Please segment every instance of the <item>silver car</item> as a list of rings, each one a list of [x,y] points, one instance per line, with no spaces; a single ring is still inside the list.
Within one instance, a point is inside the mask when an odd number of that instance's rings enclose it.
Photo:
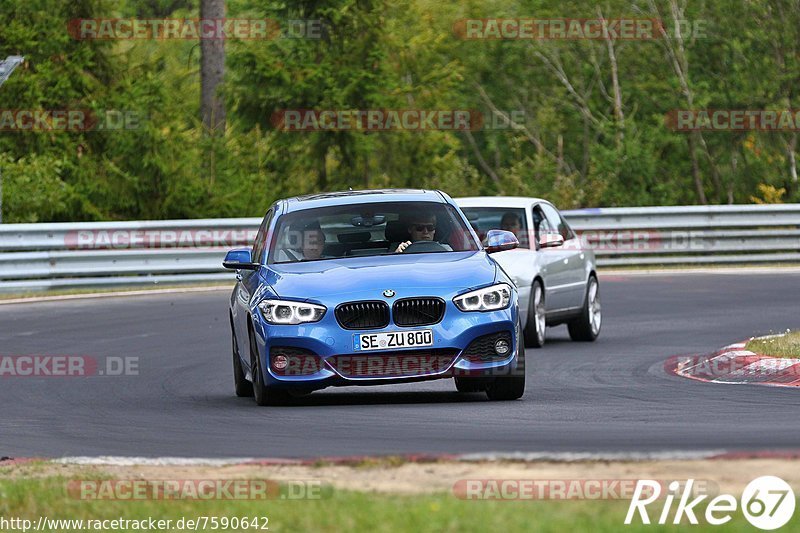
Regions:
[[[571,339],[577,341],[594,341],[600,333],[602,317],[594,253],[582,243],[554,206],[546,200],[522,197],[472,197],[455,199],[482,240],[490,229],[501,229],[511,231],[517,235],[520,245],[517,249],[496,253],[493,257],[518,286],[520,315],[525,328],[525,341],[527,347],[540,347],[544,344],[546,326],[567,324]]]

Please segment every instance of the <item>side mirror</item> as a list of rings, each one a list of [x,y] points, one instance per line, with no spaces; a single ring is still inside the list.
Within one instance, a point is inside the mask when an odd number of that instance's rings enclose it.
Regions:
[[[541,235],[539,241],[539,245],[541,249],[559,247],[564,244],[564,239],[562,235],[558,233],[545,233]]]
[[[246,248],[232,250],[227,253],[223,263],[224,268],[236,270],[257,270],[259,266],[258,263],[252,263],[251,250]]]
[[[491,230],[487,232],[486,241],[486,252],[490,254],[492,253],[509,250],[519,247],[519,242],[516,236],[512,232],[503,230]]]

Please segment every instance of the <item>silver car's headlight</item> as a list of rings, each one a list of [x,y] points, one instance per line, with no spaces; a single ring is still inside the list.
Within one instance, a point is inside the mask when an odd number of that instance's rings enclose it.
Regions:
[[[288,301],[282,300],[273,300],[269,299],[261,302],[258,306],[263,316],[268,323],[278,325],[292,325],[317,322],[324,316],[326,309],[324,306],[314,304]]]
[[[506,283],[501,283],[469,292],[456,297],[453,300],[456,306],[462,311],[468,312],[473,311],[493,311],[507,308],[510,304],[511,300],[511,287]]]

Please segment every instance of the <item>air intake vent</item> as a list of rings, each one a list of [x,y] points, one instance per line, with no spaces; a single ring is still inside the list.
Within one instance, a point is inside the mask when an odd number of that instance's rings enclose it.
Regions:
[[[385,302],[377,301],[364,301],[362,302],[352,302],[339,305],[335,310],[335,315],[340,326],[345,329],[355,330],[364,329],[377,329],[385,327],[389,324],[389,307]]]
[[[472,342],[464,351],[462,355],[466,359],[475,363],[482,363],[506,359],[512,355],[513,351],[503,354],[498,354],[495,349],[496,343],[501,340],[505,341],[508,346],[512,346],[512,340],[511,333],[507,332],[501,332],[479,337]]]
[[[420,326],[436,324],[442,320],[445,310],[445,305],[444,301],[438,298],[409,298],[398,300],[393,307],[393,316],[395,324],[399,326]]]
[[[457,351],[449,349],[436,349],[432,350],[412,350],[375,354],[360,354],[338,355],[332,356],[326,359],[327,364],[340,375],[348,379],[365,378],[379,378],[423,376],[442,374],[450,368],[457,355]]]

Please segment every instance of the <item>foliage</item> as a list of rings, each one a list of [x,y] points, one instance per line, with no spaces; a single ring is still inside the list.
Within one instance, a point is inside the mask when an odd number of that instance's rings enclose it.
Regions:
[[[140,119],[134,128],[108,131],[58,132],[0,132],[4,222],[244,216],[261,215],[276,198],[315,191],[367,187],[438,187],[455,196],[483,194],[531,195],[549,198],[562,207],[799,201],[796,132],[678,132],[666,127],[665,116],[673,109],[796,109],[800,81],[800,11],[795,0],[765,0],[735,3],[671,0],[605,0],[599,3],[575,0],[400,1],[396,0],[226,0],[230,18],[270,18],[287,27],[290,20],[320,20],[324,27],[320,39],[227,40],[226,81],[222,92],[229,112],[224,136],[206,136],[199,121],[199,47],[196,41],[164,40],[101,41],[72,39],[66,28],[75,18],[197,18],[198,0],[7,0],[0,4],[0,57],[21,53],[27,60],[0,89],[0,109],[55,109],[124,110]],[[661,18],[672,40],[637,41],[559,40],[469,40],[459,38],[454,26],[460,19],[513,17],[596,18],[601,14],[608,18]],[[490,124],[479,131],[295,132],[277,130],[271,118],[276,109],[408,109],[479,110]],[[698,26],[703,33],[686,33],[685,21]],[[682,20],[681,43],[675,36],[676,17]],[[511,114],[514,125],[496,119]]]

